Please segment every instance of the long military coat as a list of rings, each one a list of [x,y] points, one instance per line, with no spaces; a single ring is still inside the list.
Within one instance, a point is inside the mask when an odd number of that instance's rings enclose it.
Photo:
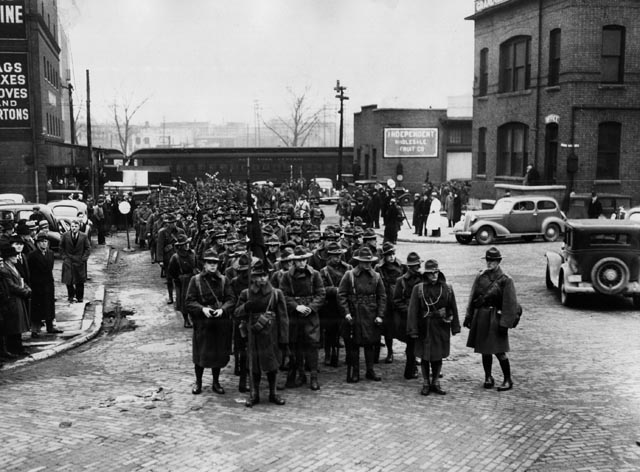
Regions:
[[[186,296],[190,280],[197,272],[197,266],[195,258],[195,253],[191,250],[187,251],[179,250],[170,258],[167,270],[167,276],[174,280],[174,284],[176,291],[176,301],[175,308],[186,315],[185,302]]]
[[[320,340],[320,328],[319,313],[325,301],[326,292],[319,272],[307,265],[304,269],[298,270],[294,267],[285,272],[280,282],[280,288],[286,297],[287,309],[289,315],[290,333],[289,337],[290,343],[317,344]],[[306,305],[313,311],[308,315],[303,315],[296,310],[297,305]]]
[[[184,230],[176,226],[175,228],[171,229],[168,227],[163,228],[158,231],[156,250],[156,261],[163,262],[165,266],[167,266],[171,257],[175,252],[175,248],[174,244],[177,240],[180,234],[185,234]]]
[[[251,352],[255,371],[273,372],[277,370],[282,360],[282,353],[278,346],[289,343],[289,322],[284,295],[281,290],[273,288],[269,283],[263,289],[253,285],[241,292],[235,311],[235,318],[248,322],[248,327],[252,330],[250,335],[253,342]],[[258,331],[252,328],[261,313],[266,313],[271,320],[269,325]]]
[[[90,245],[87,235],[78,231],[78,238],[74,244],[71,232],[66,232],[62,235],[59,247],[59,251],[62,258],[62,283],[69,285],[83,283],[86,281],[86,263],[90,254]]]
[[[352,266],[341,260],[338,265],[333,265],[327,264],[320,272],[326,293],[326,300],[320,312],[320,321],[322,326],[328,329],[335,328],[340,326],[344,317],[345,313],[341,311],[338,301],[338,287],[344,275],[347,271],[352,269]]]
[[[194,364],[206,368],[222,368],[228,364],[231,352],[232,326],[231,316],[236,302],[231,286],[219,272],[211,274],[198,274],[191,279],[188,288],[185,303],[187,311],[193,321],[193,337],[192,352]],[[202,310],[205,306],[214,309],[222,308],[223,312],[222,316],[218,318],[207,318]]]
[[[407,343],[407,319],[409,303],[414,286],[423,281],[421,274],[415,272],[407,271],[403,276],[398,279],[395,285],[393,295],[393,301],[395,308],[393,328],[393,336],[397,339],[403,342]]]
[[[27,257],[27,260],[30,271],[31,281],[30,285],[32,289],[31,302],[31,321],[36,323],[42,321],[52,321],[55,317],[55,286],[53,274],[54,260],[54,255],[52,251],[48,250],[43,254],[40,250],[32,251]]]
[[[452,287],[447,283],[441,272],[437,281],[433,285],[427,282],[414,285],[409,304],[407,320],[407,336],[412,337],[417,336],[415,347],[415,356],[427,361],[438,361],[449,356],[450,352],[450,337],[461,331],[455,295]]]
[[[5,261],[4,266],[0,268],[0,276],[4,281],[7,292],[6,300],[2,300],[4,317],[4,335],[12,335],[21,334],[30,330],[30,321],[27,306],[27,302],[31,294],[31,289],[24,281],[15,268],[10,262]]]
[[[393,300],[393,296],[397,281],[407,270],[406,266],[401,263],[396,259],[393,263],[384,261],[374,269],[381,275],[385,287],[386,299],[386,308],[383,329],[385,336],[393,336],[395,320],[395,308]]]
[[[379,274],[372,269],[368,270],[357,267],[345,273],[339,285],[338,292],[338,302],[343,313],[352,315],[353,321],[350,326],[345,325],[345,341],[354,343],[358,345],[367,345],[379,343],[380,337],[380,328],[373,322],[377,316],[384,320],[386,305],[386,294],[384,284]]]

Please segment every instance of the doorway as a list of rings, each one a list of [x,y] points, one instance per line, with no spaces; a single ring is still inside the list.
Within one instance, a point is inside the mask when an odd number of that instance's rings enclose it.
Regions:
[[[557,183],[557,172],[558,150],[558,124],[554,123],[548,123],[545,128],[545,148],[544,181],[545,184],[553,184]]]

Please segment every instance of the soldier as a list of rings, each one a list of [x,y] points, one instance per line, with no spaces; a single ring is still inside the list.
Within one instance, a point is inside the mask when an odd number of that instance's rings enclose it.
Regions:
[[[318,198],[311,198],[311,204],[310,219],[311,223],[317,230],[321,230],[321,225],[325,218],[325,215],[323,211],[320,207]]]
[[[246,337],[243,336],[240,324],[235,320],[233,326],[233,350],[235,365],[234,370],[234,374],[239,376],[239,392],[244,393],[247,391],[247,380],[248,368],[246,354]],[[235,269],[238,274],[231,280],[230,284],[233,293],[236,298],[241,294],[242,290],[247,289],[250,283],[249,272],[251,261],[248,253],[243,253],[238,259],[238,264]]]
[[[320,320],[323,337],[324,345],[325,358],[324,362],[325,366],[337,367],[339,362],[340,330],[341,322],[343,318],[340,314],[337,293],[338,287],[345,273],[353,267],[341,260],[345,250],[340,248],[340,245],[334,241],[328,244],[326,248],[327,260],[326,266],[321,269],[320,272],[326,292],[326,301],[320,312]]]
[[[384,235],[384,241],[388,241],[393,244],[397,244],[398,233],[402,225],[404,218],[401,209],[397,206],[395,197],[389,200],[389,205],[384,215],[384,222],[385,226]]]
[[[309,233],[308,245],[312,252],[312,255],[309,261],[309,265],[318,271],[323,268],[326,264],[326,256],[327,258],[325,247],[321,239],[321,234],[318,230],[314,230]]]
[[[146,241],[147,237],[147,222],[152,213],[146,201],[143,201],[140,206],[137,210],[135,214],[136,233],[137,237],[137,242],[140,248],[144,248],[147,247]]]
[[[359,353],[360,347],[364,347],[366,367],[366,379],[380,381],[381,377],[374,371],[374,345],[380,341],[380,326],[382,325],[386,306],[386,295],[383,281],[379,274],[373,270],[372,265],[377,259],[368,247],[361,248],[355,257],[358,262],[358,266],[346,272],[339,285],[338,292],[338,302],[346,321],[345,328],[343,335],[347,351],[347,382],[354,383],[359,381]]]
[[[292,257],[294,266],[282,276],[281,287],[286,297],[291,329],[290,336],[290,343],[294,349],[293,361],[287,379],[286,387],[300,386],[306,382],[306,376],[304,372],[305,362],[309,369],[311,377],[310,386],[311,390],[318,390],[320,386],[318,380],[318,350],[320,338],[320,331],[319,312],[325,300],[325,291],[320,274],[307,264],[310,255],[303,246],[296,246]],[[296,368],[298,375],[296,379]]]
[[[276,382],[277,372],[283,351],[286,347],[289,333],[288,318],[285,298],[281,290],[272,287],[268,279],[268,274],[263,262],[259,260],[252,266],[250,287],[241,292],[235,312],[236,319],[245,321],[251,331],[251,358],[248,362],[252,362],[254,391],[245,405],[250,406],[260,403],[259,385],[261,378],[261,371],[265,371],[269,386],[269,402],[279,405],[284,405],[286,401],[276,394]]]
[[[389,364],[393,362],[394,358],[393,351],[393,334],[394,312],[393,296],[397,280],[407,271],[406,267],[397,260],[395,248],[390,242],[384,242],[381,253],[383,259],[381,263],[376,267],[376,271],[380,273],[385,287],[386,299],[385,317],[384,318],[385,323],[382,325],[382,329],[385,345],[387,349],[387,355],[385,359],[385,363]],[[375,346],[374,363],[379,362],[380,346],[380,342]]]
[[[269,275],[273,274],[276,270],[276,264],[278,261],[280,254],[280,241],[277,235],[273,234],[268,238],[266,239],[265,243],[267,247],[266,262],[266,267]]]
[[[182,313],[184,324],[184,328],[191,328],[192,324],[188,316],[185,304],[185,300],[188,287],[191,278],[199,272],[196,262],[194,251],[189,248],[191,239],[181,233],[174,244],[177,253],[172,255],[167,268],[167,280],[171,279],[176,289],[176,300],[175,309]]]
[[[171,257],[175,252],[174,243],[177,241],[180,234],[184,235],[184,231],[176,226],[177,218],[172,214],[168,214],[164,219],[166,226],[160,230],[158,232],[156,247],[156,260],[159,261],[161,269],[161,276],[166,275],[166,270]],[[172,304],[174,302],[173,295],[173,282],[171,278],[167,278],[168,304]]]
[[[415,349],[415,339],[407,336],[407,316],[410,298],[414,286],[422,282],[422,275],[420,272],[420,266],[422,263],[417,253],[413,252],[408,254],[406,263],[407,269],[404,275],[397,280],[393,294],[393,302],[395,309],[393,328],[394,338],[406,344],[406,358],[404,374],[404,378],[409,380],[417,378],[418,374],[416,362]]]

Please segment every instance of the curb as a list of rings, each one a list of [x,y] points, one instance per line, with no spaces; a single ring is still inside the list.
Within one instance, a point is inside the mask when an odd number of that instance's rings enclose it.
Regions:
[[[71,339],[27,357],[3,366],[0,370],[7,371],[38,361],[46,359],[67,351],[87,342],[97,336],[101,329],[104,312],[105,285],[99,285],[96,291],[94,299],[92,302],[85,305],[85,314],[88,307],[94,308],[94,317],[88,329],[84,332]]]

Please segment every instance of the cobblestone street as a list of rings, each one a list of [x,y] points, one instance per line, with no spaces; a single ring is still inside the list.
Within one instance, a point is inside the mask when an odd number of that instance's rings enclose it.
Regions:
[[[442,385],[448,395],[419,396],[420,380],[403,380],[404,346],[395,341],[396,362],[377,366],[384,381],[345,384],[346,367],[324,368],[321,357],[320,391],[314,393],[305,387],[281,392],[288,404],[280,407],[264,402],[251,409],[244,407],[245,394],[237,393],[238,378],[233,375],[233,361],[222,371],[221,382],[228,393],[220,396],[211,392],[209,372],[203,395],[192,396],[191,330],[182,328],[182,318],[166,301],[164,281],[146,251],[122,252],[105,277],[107,291],[105,312],[116,308],[133,313],[126,318],[136,327],[102,335],[70,352],[0,374],[0,414],[3,421],[1,471],[70,470],[363,471],[445,470],[449,471],[504,470],[546,471],[551,470],[635,471],[640,469],[640,348],[640,315],[627,300],[585,297],[576,308],[561,307],[556,293],[546,291],[544,280],[544,251],[559,247],[559,243],[501,244],[504,270],[514,277],[524,313],[520,327],[511,331],[514,389],[506,393],[483,389],[481,358],[465,346],[467,330],[452,339],[452,356],[444,362]],[[486,248],[476,245],[399,243],[398,255],[403,262],[412,249],[424,258],[436,258],[455,290],[462,319],[471,283]],[[114,246],[127,247],[123,234],[107,241]],[[497,383],[503,381],[497,361],[493,363]]]

